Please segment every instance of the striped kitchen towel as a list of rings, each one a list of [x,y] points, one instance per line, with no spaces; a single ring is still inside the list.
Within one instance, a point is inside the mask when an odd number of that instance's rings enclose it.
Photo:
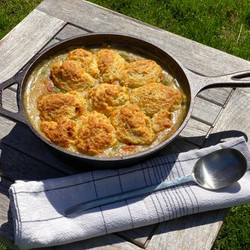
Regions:
[[[153,158],[144,163],[132,167],[113,170],[92,171],[67,177],[40,181],[17,181],[10,188],[11,208],[15,226],[15,243],[22,249],[59,245],[95,237],[102,235],[148,225],[191,214],[233,206],[250,202],[250,155],[244,138],[240,137],[208,148]],[[227,188],[216,191],[205,190],[193,183],[185,184],[135,198],[126,199],[115,203],[91,209],[80,213],[73,217],[64,217],[65,209],[73,205],[103,197],[157,184],[165,180],[170,180],[190,174],[194,165],[199,158],[213,151],[229,147],[235,148],[241,151],[246,157],[248,164],[248,170],[239,182]]]

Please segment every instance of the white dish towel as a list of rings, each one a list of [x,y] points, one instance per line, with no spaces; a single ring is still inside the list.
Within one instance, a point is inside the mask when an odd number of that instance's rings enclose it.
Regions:
[[[15,243],[22,249],[59,245],[90,238],[102,235],[148,225],[191,214],[233,206],[241,204],[250,203],[250,155],[244,138],[240,137],[208,148],[154,158],[142,164],[127,168],[112,170],[91,171],[76,175],[60,178],[41,181],[17,181],[10,188],[11,207],[15,226]],[[229,147],[239,149],[246,157],[248,162],[248,170],[241,180],[232,186],[216,191],[211,191],[200,188],[194,183],[186,184],[153,193],[149,195],[128,199],[112,204],[88,210],[70,218],[64,217],[64,212],[66,208],[79,203],[156,184],[166,180],[170,180],[190,174],[195,162],[202,156],[219,149]]]

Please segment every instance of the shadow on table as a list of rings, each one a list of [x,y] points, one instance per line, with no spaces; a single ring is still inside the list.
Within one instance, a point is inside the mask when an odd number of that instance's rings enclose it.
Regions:
[[[12,181],[19,179],[33,180],[37,180],[60,177],[77,173],[82,172],[84,168],[79,168],[74,164],[60,154],[56,153],[49,147],[32,133],[28,128],[21,125],[16,125],[8,135],[1,140],[0,148],[1,152],[0,164],[0,171],[1,175]],[[168,232],[178,230],[190,228],[223,220],[225,214],[225,210],[206,213],[202,213],[183,217],[165,223],[161,223],[159,228],[156,231],[156,233]],[[202,137],[182,138],[178,137],[162,151],[158,154],[175,153],[188,151],[193,148],[197,148],[197,146],[189,143],[185,148],[185,141],[204,140],[205,142],[204,147],[214,145],[227,139],[243,136],[247,142],[248,138],[247,135],[240,131],[227,131],[211,134],[206,140]],[[10,211],[8,211],[8,215],[6,215],[9,221],[1,225],[1,231],[8,229],[13,226]],[[105,244],[103,240],[99,243],[93,239],[93,242],[96,242],[97,246]],[[115,240],[119,242],[119,237]],[[110,244],[107,240],[106,244]],[[0,193],[2,193],[1,188]]]
[[[42,141],[36,136],[25,126],[18,124],[13,127],[10,133],[1,140],[0,147],[1,154],[0,159],[0,172],[2,176],[6,176],[8,179],[13,181],[17,179],[38,180],[59,177],[70,175],[94,169],[93,167],[88,165],[85,163],[78,160],[72,160],[72,157],[68,157],[61,153],[60,154]],[[248,138],[247,135],[240,131],[231,130],[212,134],[211,133],[207,139],[203,136],[197,137],[189,137],[183,138],[177,137],[168,145],[163,149],[154,155],[159,155],[183,152],[199,148],[199,146],[189,142],[198,140],[205,141],[204,148],[232,138],[243,136],[247,142]]]

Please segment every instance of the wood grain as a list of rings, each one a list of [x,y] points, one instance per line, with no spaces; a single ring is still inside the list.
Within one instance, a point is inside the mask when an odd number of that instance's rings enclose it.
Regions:
[[[42,51],[53,45],[54,45],[59,42],[61,41],[55,38],[54,38],[52,39],[45,45],[41,51]]]
[[[137,246],[125,240],[114,234],[109,234],[111,235],[102,236],[87,240],[64,245],[63,246],[59,246],[47,248],[43,248],[40,250],[44,249],[59,250],[80,250],[85,249],[106,250],[137,250],[142,249]]]
[[[115,234],[126,240],[135,244],[140,247],[144,248],[149,238],[154,234],[155,230],[158,226],[158,224],[154,224],[156,225],[152,225],[134,229],[133,230],[129,230],[117,233]]]
[[[232,88],[219,88],[221,89],[215,88],[217,89],[208,89],[204,90],[198,94],[198,97],[202,98],[220,106],[226,105],[225,104],[229,95],[232,90]]]
[[[66,174],[72,174],[77,173],[84,170],[84,167],[80,167],[83,165],[79,165],[79,169],[75,166],[69,164],[70,159],[63,157],[63,155],[59,154],[54,150],[47,145],[37,137],[25,126],[18,124],[13,128],[8,135],[2,138],[2,143],[7,146],[12,148],[24,154],[29,156],[34,159],[50,166],[50,168],[56,169]],[[0,130],[3,129],[2,131],[6,132],[6,129],[4,129],[4,124],[0,123]]]
[[[0,41],[0,53],[1,57],[0,64],[0,82],[7,80],[20,70],[45,44],[65,25],[65,22],[57,18],[48,15],[40,11],[35,9],[31,13]]]
[[[235,137],[244,136],[247,141],[249,147],[250,145],[249,139],[250,135],[250,93],[249,89],[245,89],[237,88],[232,95],[224,110],[219,118],[215,124],[206,142],[205,146],[213,145],[225,140],[231,139]]]
[[[143,39],[149,40],[167,51],[168,51],[183,63],[186,61],[187,67],[204,74],[224,74],[227,72],[235,71],[248,65],[250,65],[249,62],[243,60],[202,45],[190,40],[177,36],[173,34],[119,14],[106,9],[81,0],[74,1],[73,3],[67,0],[65,1],[58,0],[55,5],[54,2],[50,0],[46,0],[38,6],[38,9],[62,19],[84,29],[87,28],[94,32],[117,32],[140,36]],[[193,112],[194,117],[209,125],[212,125],[218,115],[219,105],[223,105],[228,96],[229,92],[224,90],[210,90],[206,100],[197,99],[198,104],[196,106]],[[227,70],[225,72],[225,66],[222,67],[220,60],[222,59],[228,62]],[[195,53],[190,53],[190,47],[195,47]],[[85,18],[81,18],[82,13],[88,12],[88,14]],[[208,63],[208,57],[213,58],[213,62]],[[206,102],[211,98],[213,104]],[[73,11],[75,15],[71,15],[69,9]],[[199,71],[196,64],[202,67]],[[155,36],[148,37],[152,32]],[[231,65],[235,66],[235,68],[230,70]],[[60,11],[58,11],[58,7],[60,4]],[[229,59],[235,61],[230,63]],[[214,92],[219,93],[214,96]],[[195,62],[195,65],[191,65]]]
[[[186,140],[199,146],[202,146],[204,143],[207,135],[210,130],[211,126],[204,123],[191,118],[190,119],[187,124],[183,130],[180,134],[181,137]]]
[[[81,29],[69,24],[67,24],[56,36],[56,38],[60,40],[64,40],[71,37],[79,35],[83,35],[88,33],[90,33],[85,30]]]
[[[227,210],[221,210],[217,211],[213,211],[208,213],[202,213],[188,216],[180,218],[166,222],[160,223],[154,235],[145,249],[152,250],[166,249],[170,250],[183,249],[187,250],[192,249],[201,250],[210,250],[215,240],[217,234],[221,226],[226,215]]]
[[[15,124],[17,124],[12,121],[6,118],[0,116],[0,140],[5,136],[7,136],[11,131],[15,125]]]
[[[9,89],[5,89],[3,92],[2,101],[3,107],[8,110],[14,112],[17,110],[16,98],[16,94],[13,90]],[[15,123],[8,119],[0,116],[0,139],[1,139],[9,134],[13,127],[14,127]]]
[[[11,90],[12,89],[8,88],[4,90],[2,94],[2,106],[3,108],[12,112],[16,113],[18,110],[16,99],[16,92]]]
[[[192,114],[192,117],[208,125],[212,125],[215,121],[222,108],[222,107],[218,105],[197,97],[195,100],[193,110],[191,116]]]

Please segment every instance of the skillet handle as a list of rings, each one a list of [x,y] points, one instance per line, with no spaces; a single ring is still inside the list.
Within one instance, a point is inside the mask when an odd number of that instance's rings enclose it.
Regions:
[[[189,70],[188,69],[187,75],[190,81],[195,94],[196,95],[201,91],[205,89],[211,88],[226,87],[250,87],[250,70],[246,71],[238,72],[220,76],[212,77],[205,76],[193,71]]]
[[[20,94],[21,88],[19,78],[19,74],[16,74],[11,78],[0,84],[0,115],[10,119],[15,122],[19,122],[23,124],[27,125],[27,120],[25,116],[25,113],[21,105],[21,101]],[[16,84],[17,84],[18,88],[17,86],[16,102],[17,101],[18,110],[17,112],[13,112],[5,109],[3,107],[3,91],[7,88],[15,84]]]

